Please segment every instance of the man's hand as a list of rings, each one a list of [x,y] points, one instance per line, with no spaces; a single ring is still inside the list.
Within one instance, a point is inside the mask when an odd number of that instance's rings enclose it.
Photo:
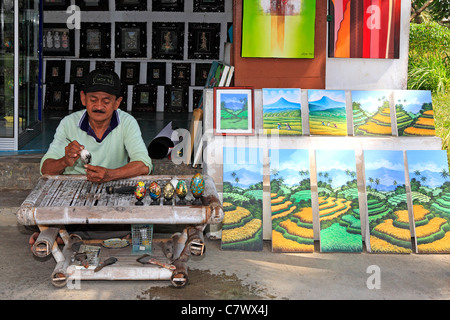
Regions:
[[[75,163],[80,157],[80,153],[85,148],[76,141],[71,141],[65,148],[65,153],[63,157],[59,159],[52,159],[50,158],[45,160],[42,166],[41,171],[42,174],[53,175],[58,175],[63,173],[67,167],[72,167]]]
[[[74,165],[76,161],[80,158],[80,155],[81,151],[85,148],[76,141],[71,141],[65,148],[65,155],[63,159],[64,163],[65,163],[66,167],[70,167]]]
[[[97,183],[101,183],[111,181],[113,178],[111,174],[110,175],[110,170],[100,166],[95,166],[87,164],[86,165],[85,164],[87,180],[89,181]]]

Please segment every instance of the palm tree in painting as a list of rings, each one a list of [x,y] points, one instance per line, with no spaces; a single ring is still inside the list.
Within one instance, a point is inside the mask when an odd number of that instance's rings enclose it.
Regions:
[[[449,172],[445,169],[443,169],[440,174],[440,176],[446,180],[448,179],[450,175],[449,176]]]
[[[380,184],[380,180],[381,179],[377,178],[375,179],[376,189],[377,191],[378,189],[378,185]]]

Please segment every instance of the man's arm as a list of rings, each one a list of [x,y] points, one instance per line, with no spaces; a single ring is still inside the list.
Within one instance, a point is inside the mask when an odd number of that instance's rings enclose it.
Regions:
[[[109,169],[99,166],[85,165],[86,170],[87,180],[93,182],[98,183],[102,183],[114,180],[123,179],[129,178],[141,175],[148,175],[149,167],[145,165],[142,161],[133,161],[119,168],[113,169]]]
[[[53,159],[49,158],[45,160],[42,166],[41,171],[42,174],[53,175],[57,175],[62,174],[67,167],[73,166],[80,156],[80,153],[83,148],[77,141],[73,141],[65,147],[65,154],[63,158],[57,159]]]

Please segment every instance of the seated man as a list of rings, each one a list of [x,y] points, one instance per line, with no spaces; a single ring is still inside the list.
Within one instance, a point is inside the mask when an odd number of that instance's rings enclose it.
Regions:
[[[56,130],[53,142],[49,145],[49,149],[42,159],[40,164],[41,174],[55,175],[64,174],[86,174],[87,180],[98,183],[137,176],[150,174],[152,170],[152,162],[149,156],[148,151],[142,138],[140,129],[136,119],[118,108],[122,100],[120,79],[115,72],[104,70],[95,70],[88,74],[85,80],[85,88],[80,94],[82,103],[87,109],[70,114],[63,119]],[[91,158],[90,164],[84,164],[80,158],[80,154],[83,149],[89,150]],[[34,233],[30,239],[30,244],[34,243],[39,233]],[[82,229],[86,229],[86,226],[78,226]]]

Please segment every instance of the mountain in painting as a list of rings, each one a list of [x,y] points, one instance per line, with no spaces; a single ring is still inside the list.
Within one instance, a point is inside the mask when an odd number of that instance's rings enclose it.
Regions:
[[[341,102],[335,101],[326,96],[323,96],[320,100],[314,101],[310,101],[309,104],[309,110],[310,112],[321,111],[327,111],[332,112],[336,111],[340,112],[344,111],[345,113],[345,103]]]
[[[271,104],[268,104],[263,106],[264,114],[269,113],[277,113],[287,111],[299,110],[300,109],[300,105],[301,104],[288,101],[282,97],[279,100]]]

